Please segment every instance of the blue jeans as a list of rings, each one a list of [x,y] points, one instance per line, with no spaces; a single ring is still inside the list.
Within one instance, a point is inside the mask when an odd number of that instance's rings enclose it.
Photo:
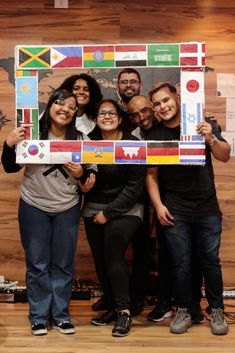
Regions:
[[[173,214],[174,218],[174,226],[168,227],[164,227],[166,242],[170,257],[171,269],[174,295],[177,307],[190,307],[192,303],[192,279],[191,254],[192,244],[195,248],[195,255],[198,265],[199,271],[201,270],[204,278],[206,295],[210,307],[216,308],[219,307],[223,308],[223,285],[219,254],[222,226],[222,221],[221,216],[184,216]]]
[[[28,204],[20,198],[19,207],[19,222],[22,245],[24,246],[26,261],[26,282],[29,305],[29,318],[32,324],[41,323],[47,325],[48,319],[57,324],[64,321],[70,321],[68,308],[71,297],[71,287],[72,283],[77,240],[80,217],[80,208],[79,203],[66,211],[53,213],[43,211]]]

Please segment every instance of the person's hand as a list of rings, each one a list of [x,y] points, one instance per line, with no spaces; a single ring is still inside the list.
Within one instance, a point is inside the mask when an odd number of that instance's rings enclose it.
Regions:
[[[161,207],[160,205],[156,211],[157,213],[157,217],[161,225],[166,226],[173,226],[174,224],[173,222],[174,218],[168,210],[167,207],[165,207],[162,203]]]
[[[79,178],[82,177],[82,176],[84,172],[83,166],[81,164],[72,162],[69,162],[65,163],[65,165],[69,170],[75,178]]]
[[[95,183],[96,179],[96,175],[93,173],[91,173],[87,178],[84,184],[80,181],[79,180],[79,185],[82,192],[87,192],[91,190]]]
[[[103,211],[99,211],[94,217],[94,220],[93,218],[94,223],[101,224],[105,224],[107,221],[106,217],[104,216]]]
[[[206,142],[209,143],[211,142],[212,138],[212,128],[211,124],[205,121],[203,121],[199,123],[197,127],[197,132],[203,135],[204,137]]]
[[[26,138],[25,137],[26,128],[23,123],[20,127],[16,128],[10,132],[6,139],[6,144],[10,147],[14,147],[14,145],[15,145]]]

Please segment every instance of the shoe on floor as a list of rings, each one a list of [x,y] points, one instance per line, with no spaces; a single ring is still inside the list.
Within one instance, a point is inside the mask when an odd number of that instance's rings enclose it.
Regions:
[[[105,297],[103,296],[101,296],[92,306],[92,310],[95,311],[101,311],[108,310],[108,303]]]
[[[117,319],[114,326],[112,330],[112,336],[117,337],[122,337],[128,335],[128,334],[130,330],[132,321],[130,315],[129,315],[125,312],[119,311],[117,314]]]
[[[226,335],[228,332],[228,327],[227,323],[224,318],[224,312],[222,308],[209,308],[209,306],[206,310],[206,312],[210,315],[211,321],[211,330],[212,334],[217,335]]]
[[[53,325],[53,329],[57,330],[58,331],[63,334],[71,334],[75,333],[75,327],[69,322],[60,322],[62,323],[55,324]]]
[[[46,335],[48,332],[46,325],[39,323],[35,324],[34,323],[31,327],[31,330],[32,334],[37,335]]]
[[[98,326],[102,326],[106,325],[112,321],[115,321],[117,318],[117,312],[114,310],[110,311],[108,311],[104,313],[98,317],[95,317],[91,319],[91,324]]]
[[[192,306],[190,309],[191,319],[193,324],[197,324],[204,323],[205,319],[204,321],[204,316],[202,312],[201,305],[198,303],[197,303],[193,305]]]
[[[180,334],[187,332],[187,330],[191,325],[191,316],[188,309],[186,308],[178,308],[177,311],[176,315],[170,325],[170,331],[171,333]]]
[[[148,321],[157,322],[161,321],[172,316],[172,308],[171,304],[167,303],[163,301],[159,301],[161,302],[158,302],[154,309],[147,315],[147,319]]]

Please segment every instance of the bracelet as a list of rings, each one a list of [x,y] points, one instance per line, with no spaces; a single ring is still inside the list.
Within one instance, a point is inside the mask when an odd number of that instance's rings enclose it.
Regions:
[[[213,146],[215,144],[219,142],[217,141],[219,141],[217,137],[213,134],[212,136],[212,140],[209,144],[208,142],[209,146]]]

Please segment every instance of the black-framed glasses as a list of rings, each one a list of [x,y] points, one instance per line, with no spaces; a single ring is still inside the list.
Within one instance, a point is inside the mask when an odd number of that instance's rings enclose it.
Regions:
[[[128,85],[128,83],[133,86],[137,85],[137,83],[138,85],[140,81],[135,79],[130,79],[132,80],[119,80],[119,84],[122,85]]]
[[[53,103],[61,107],[63,107],[67,106],[70,112],[71,111],[73,113],[75,113],[77,111],[78,107],[77,107],[65,102],[66,101],[62,101],[58,99],[59,100],[55,100]]]
[[[107,111],[101,111],[98,113],[98,117],[101,118],[105,118],[106,115],[110,116],[112,118],[118,117],[116,116],[118,115],[116,110],[109,110]]]
[[[151,110],[153,110],[149,107],[144,107],[137,112],[130,112],[129,114],[130,118],[133,118],[131,119],[136,120],[140,118],[140,114],[144,114],[143,115],[148,113]]]

